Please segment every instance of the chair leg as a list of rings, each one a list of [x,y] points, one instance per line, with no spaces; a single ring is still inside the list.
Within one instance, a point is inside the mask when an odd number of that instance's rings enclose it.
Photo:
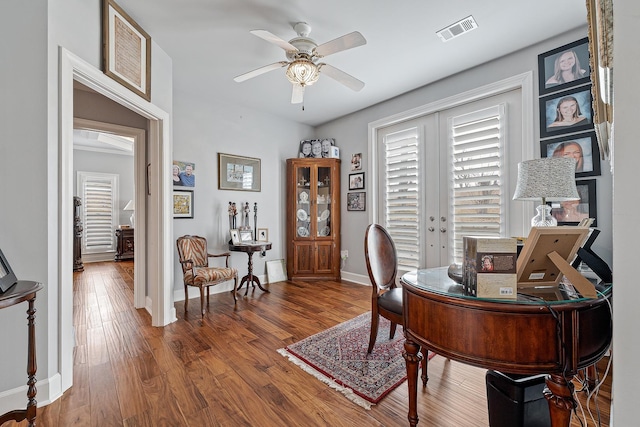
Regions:
[[[232,293],[233,293],[234,303],[238,301],[237,300],[236,294],[238,281],[237,274],[234,278],[234,287]]]
[[[376,341],[378,330],[379,316],[376,312],[372,312],[371,327],[370,338],[367,353],[371,353]]]
[[[392,340],[395,335],[396,330],[397,326],[397,324],[392,322],[391,321],[390,330],[389,340]]]
[[[422,347],[421,351],[422,355],[421,366],[422,373],[421,374],[421,378],[423,383],[423,387],[426,387],[428,379],[427,369],[428,365],[428,351],[426,348]]]
[[[184,287],[185,293],[185,302],[184,304],[185,312],[187,312],[188,304],[188,298],[189,300],[188,293],[188,287],[185,283]]]
[[[200,292],[201,310],[202,318],[204,318],[205,311],[204,304],[204,287],[201,286],[200,288]]]

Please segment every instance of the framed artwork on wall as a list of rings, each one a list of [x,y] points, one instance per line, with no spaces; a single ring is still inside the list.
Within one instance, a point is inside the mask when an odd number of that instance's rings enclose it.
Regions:
[[[591,74],[590,68],[589,47],[589,42],[587,37],[576,41],[541,54],[538,57],[539,93],[541,95],[565,89],[574,86],[578,86],[589,82]]]
[[[347,211],[366,211],[366,192],[353,192],[351,193],[347,193]]]
[[[150,102],[151,80],[151,38],[125,11],[118,6],[114,0],[103,0],[103,59],[104,65],[103,70],[105,74],[142,97]]]
[[[572,89],[540,98],[540,137],[547,137],[565,133],[572,133],[593,128],[592,115],[592,99],[590,86],[583,86]]]
[[[172,173],[171,182],[174,187],[186,187],[195,188],[195,163],[191,162],[179,161],[174,160],[172,167]]]
[[[540,141],[541,151],[541,157],[570,157],[576,160],[576,178],[601,175],[600,154],[595,132],[584,133],[564,136],[559,138]]]
[[[194,218],[193,203],[194,203],[193,196],[193,191],[185,190],[174,190],[173,195],[173,218]]]
[[[365,188],[365,176],[364,172],[360,172],[360,173],[349,174],[349,190],[361,190]]]
[[[221,153],[218,153],[219,180],[218,189],[225,190],[250,191],[261,192],[261,159]]]

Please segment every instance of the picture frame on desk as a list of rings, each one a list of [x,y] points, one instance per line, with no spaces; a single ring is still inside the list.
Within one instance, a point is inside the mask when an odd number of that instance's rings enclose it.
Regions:
[[[239,233],[240,244],[247,244],[253,241],[253,232],[250,228],[249,230],[240,230]]]
[[[231,243],[234,245],[237,245],[241,243],[240,240],[239,230],[235,229],[231,229],[230,232],[231,239]]]
[[[17,279],[10,265],[4,255],[0,248],[0,292],[4,293],[16,283],[17,283]]]

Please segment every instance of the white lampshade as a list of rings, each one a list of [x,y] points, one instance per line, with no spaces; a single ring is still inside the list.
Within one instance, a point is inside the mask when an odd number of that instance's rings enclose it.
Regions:
[[[123,210],[126,211],[132,211],[130,218],[131,227],[134,227],[135,219],[135,205],[133,200],[130,200],[126,205]]]
[[[546,226],[557,225],[557,221],[550,214],[550,208],[546,205],[546,201],[559,201],[580,200],[575,181],[575,159],[558,157],[551,157],[524,161],[518,164],[518,178],[513,200],[541,200],[542,204],[537,207],[538,213],[532,220],[532,226]]]

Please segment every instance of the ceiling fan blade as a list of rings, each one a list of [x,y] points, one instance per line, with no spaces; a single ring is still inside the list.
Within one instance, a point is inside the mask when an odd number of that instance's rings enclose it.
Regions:
[[[234,77],[234,81],[238,82],[242,82],[249,79],[265,73],[288,65],[288,62],[284,61],[280,61],[269,65],[264,66],[249,72],[242,74],[238,76]]]
[[[366,44],[366,40],[360,32],[355,31],[320,45],[316,47],[314,51],[316,56],[320,57],[324,57],[334,53],[360,46]]]
[[[292,96],[291,101],[292,104],[299,104],[303,102],[303,98],[305,89],[305,87],[298,84],[293,84]]]
[[[250,33],[280,47],[286,51],[290,51],[297,52],[298,50],[297,48],[286,41],[266,30],[251,30]]]
[[[352,76],[330,65],[326,64],[320,64],[320,72],[332,78],[342,84],[355,91],[359,91],[365,86],[364,82],[363,82]]]

